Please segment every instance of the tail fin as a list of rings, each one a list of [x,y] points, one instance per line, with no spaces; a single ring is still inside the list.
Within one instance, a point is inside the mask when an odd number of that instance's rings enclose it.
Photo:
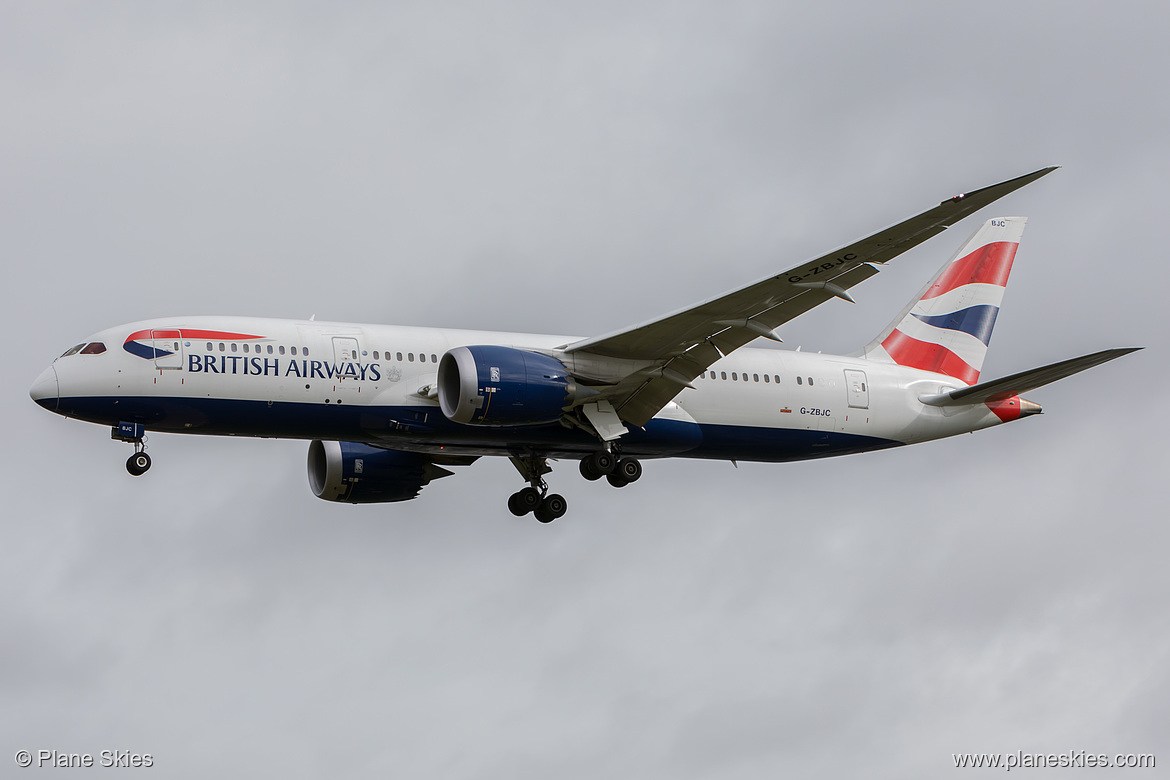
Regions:
[[[863,352],[866,358],[949,375],[969,385],[977,382],[1025,223],[1026,217],[1004,217],[989,220],[974,233],[952,259],[924,289]]]

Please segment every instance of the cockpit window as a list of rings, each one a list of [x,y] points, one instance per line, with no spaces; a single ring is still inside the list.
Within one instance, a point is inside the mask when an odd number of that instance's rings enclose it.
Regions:
[[[100,342],[93,342],[88,344],[81,350],[80,354],[87,355],[100,354],[105,352],[106,348],[104,344]]]
[[[82,350],[82,348],[86,346],[85,344],[79,344],[72,347],[62,354],[60,357],[65,357],[70,356],[76,354]]]

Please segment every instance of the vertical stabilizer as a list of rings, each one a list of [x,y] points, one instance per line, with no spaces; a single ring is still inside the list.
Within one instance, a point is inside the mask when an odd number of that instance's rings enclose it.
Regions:
[[[866,358],[949,375],[969,385],[977,382],[1025,223],[1026,217],[1001,217],[989,220],[975,232],[954,257],[907,307],[863,352]]]

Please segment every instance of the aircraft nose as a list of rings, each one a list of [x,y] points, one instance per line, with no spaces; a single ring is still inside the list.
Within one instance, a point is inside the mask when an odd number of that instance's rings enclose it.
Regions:
[[[54,366],[51,365],[41,373],[34,382],[29,391],[31,398],[40,405],[50,411],[55,411],[57,407],[59,396],[58,381]]]

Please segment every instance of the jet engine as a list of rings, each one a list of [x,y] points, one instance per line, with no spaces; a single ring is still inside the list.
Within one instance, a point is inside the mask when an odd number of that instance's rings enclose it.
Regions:
[[[498,426],[544,424],[559,420],[565,407],[577,393],[577,386],[565,366],[555,358],[532,352],[503,346],[467,346],[452,349],[441,357],[438,372],[438,397],[442,413],[452,421],[470,425]]]
[[[374,503],[403,501],[415,498],[424,486],[433,480],[453,473],[436,465],[424,455],[410,452],[380,449],[357,443],[313,440],[308,449],[308,477],[311,489],[318,498],[331,501],[354,503]]]

